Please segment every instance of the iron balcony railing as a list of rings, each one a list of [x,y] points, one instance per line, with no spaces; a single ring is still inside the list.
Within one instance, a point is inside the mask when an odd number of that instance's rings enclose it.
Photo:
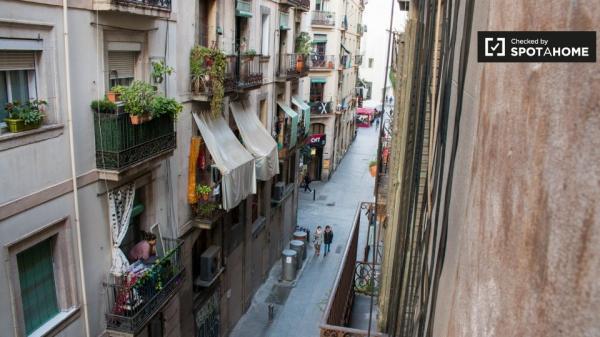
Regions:
[[[164,256],[157,258],[155,262],[138,273],[131,272],[121,276],[111,275],[111,281],[107,286],[107,299],[108,303],[106,317],[107,329],[132,334],[139,332],[176,292],[183,280],[184,270],[181,253],[182,241],[167,238],[163,238]]]
[[[171,0],[111,0],[113,4],[138,7],[155,9],[166,10],[171,11]]]
[[[311,114],[321,114],[332,113],[333,111],[333,104],[330,100],[330,102],[314,101],[309,102],[309,104],[311,108]]]
[[[263,79],[262,64],[260,61],[260,55],[240,55],[236,61],[237,77],[237,89],[242,90],[256,87],[262,85]]]
[[[122,171],[136,164],[176,149],[176,134],[172,117],[164,115],[139,125],[131,124],[129,114],[125,113],[110,114],[94,113],[95,142],[96,146],[96,162],[98,169]]]
[[[193,95],[201,95],[205,96],[209,98],[213,95],[213,78],[208,74],[200,78],[191,78],[191,88]],[[235,73],[237,62],[237,56],[227,56],[226,61],[223,85],[225,93],[229,93],[235,91],[236,86]],[[204,67],[210,67],[210,65],[204,64]]]
[[[276,74],[278,78],[283,79],[288,79],[300,76],[307,73],[309,68],[308,65],[307,56],[300,54],[286,54],[281,56],[280,61]]]
[[[335,68],[335,55],[314,54],[310,56],[310,61],[309,66],[311,70],[334,70]]]
[[[335,26],[335,14],[334,12],[322,11],[313,11],[312,14],[312,25],[333,26]]]

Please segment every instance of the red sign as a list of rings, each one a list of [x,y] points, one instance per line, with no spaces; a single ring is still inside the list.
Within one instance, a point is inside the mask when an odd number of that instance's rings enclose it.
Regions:
[[[326,142],[326,135],[324,134],[314,134],[310,136],[309,136],[306,142],[307,142],[308,145],[313,146],[324,146]]]

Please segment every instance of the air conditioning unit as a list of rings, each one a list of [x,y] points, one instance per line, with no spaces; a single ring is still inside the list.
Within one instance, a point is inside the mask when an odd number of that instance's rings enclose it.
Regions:
[[[203,252],[200,258],[200,280],[202,281],[209,282],[213,280],[219,272],[221,267],[221,247],[213,245]]]
[[[285,183],[283,182],[279,182],[275,183],[273,194],[273,199],[277,200],[281,200],[283,197],[285,190]]]

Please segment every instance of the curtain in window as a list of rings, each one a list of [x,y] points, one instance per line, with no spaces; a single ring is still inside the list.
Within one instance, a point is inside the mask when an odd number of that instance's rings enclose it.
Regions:
[[[133,183],[112,191],[108,192],[109,219],[111,227],[113,248],[112,249],[112,259],[111,274],[120,275],[128,269],[129,263],[127,257],[121,249],[120,246],[126,235],[129,225],[135,194],[135,186]]]

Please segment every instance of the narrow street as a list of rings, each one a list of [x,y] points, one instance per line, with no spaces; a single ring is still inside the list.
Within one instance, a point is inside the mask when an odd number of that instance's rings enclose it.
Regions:
[[[368,164],[375,157],[377,149],[377,135],[375,127],[367,128],[359,128],[356,138],[329,182],[311,182],[311,188],[316,189],[316,198],[314,202],[312,193],[300,192],[298,224],[308,228],[313,232],[317,225],[333,225],[334,239],[331,249],[332,255],[316,257],[311,246],[305,264],[298,277],[295,287],[281,287],[277,285],[282,263],[277,262],[270,272],[269,278],[258,290],[249,309],[233,330],[231,337],[264,336],[287,336],[291,337],[318,336],[321,319],[340,264],[352,221],[358,205],[361,201],[373,201],[374,178],[369,175]],[[274,322],[268,323],[268,303],[276,304]]]

